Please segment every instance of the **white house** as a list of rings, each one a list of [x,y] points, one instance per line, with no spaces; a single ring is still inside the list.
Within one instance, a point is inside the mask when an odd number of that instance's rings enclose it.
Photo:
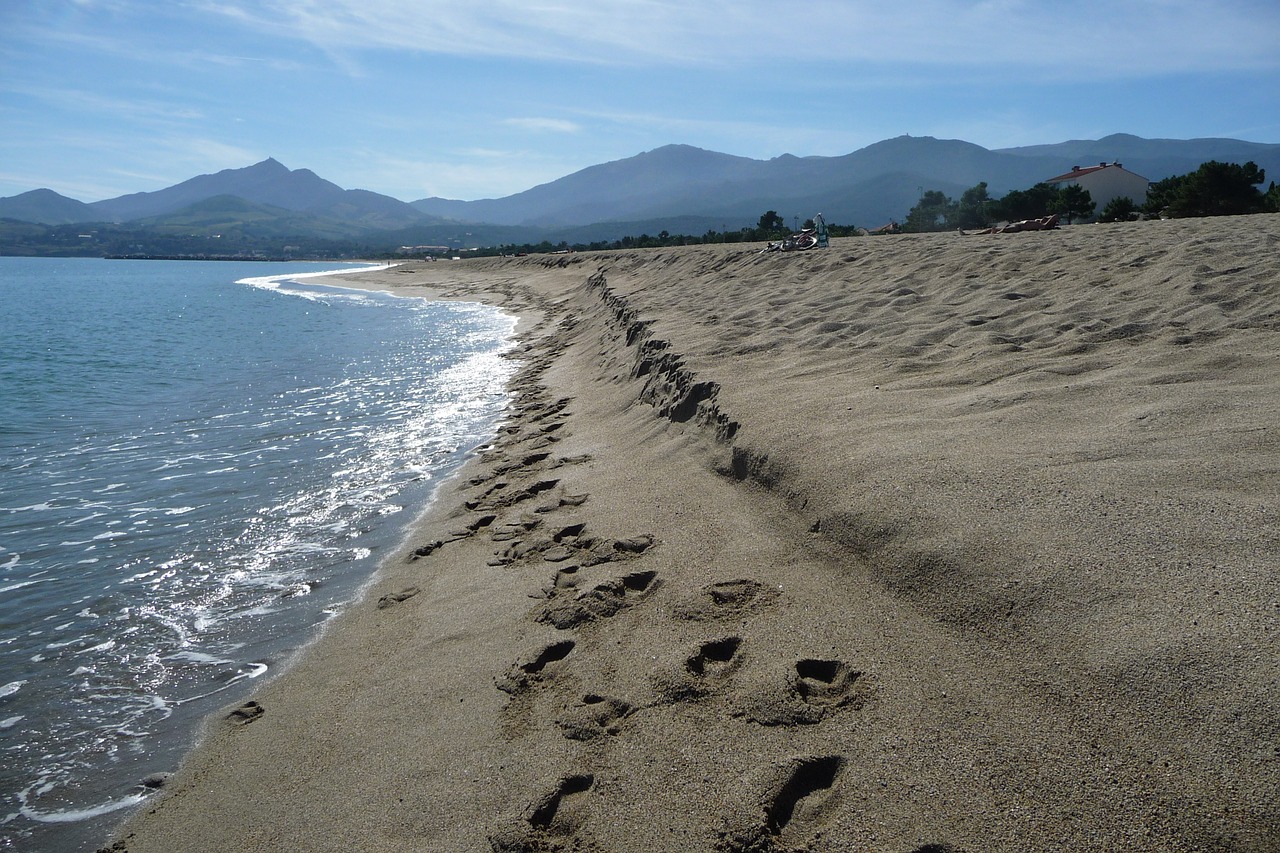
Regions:
[[[1073,184],[1078,185],[1089,192],[1092,199],[1096,204],[1095,213],[1100,213],[1111,200],[1120,197],[1127,197],[1140,207],[1145,201],[1150,180],[1124,169],[1119,162],[1105,163],[1085,167],[1073,166],[1071,171],[1050,179],[1046,183],[1060,188]]]

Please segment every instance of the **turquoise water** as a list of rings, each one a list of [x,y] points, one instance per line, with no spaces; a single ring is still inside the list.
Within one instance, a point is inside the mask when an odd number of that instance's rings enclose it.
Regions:
[[[297,278],[324,265],[0,258],[0,755],[0,849],[93,850],[113,824],[145,797],[142,778],[174,769],[202,717],[248,693],[254,680],[274,671],[354,595],[467,451],[490,435],[506,399],[513,318],[487,306],[419,300],[327,287],[323,277]]]

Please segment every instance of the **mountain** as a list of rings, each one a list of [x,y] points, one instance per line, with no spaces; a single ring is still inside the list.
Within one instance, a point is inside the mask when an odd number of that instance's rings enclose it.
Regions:
[[[784,155],[763,161],[681,145],[668,145],[627,158],[593,166],[504,198],[465,201],[431,198],[408,203],[365,190],[346,190],[306,169],[291,170],[271,157],[251,166],[202,175],[158,191],[131,194],[87,205],[43,189],[0,200],[0,217],[15,236],[4,251],[38,251],[33,246],[85,247],[77,233],[47,238],[29,234],[31,222],[52,229],[90,222],[113,223],[114,230],[212,239],[217,234],[258,241],[291,238],[358,241],[371,249],[404,245],[495,245],[501,242],[592,242],[630,235],[734,230],[756,223],[764,211],[775,210],[789,223],[822,212],[830,223],[876,227],[904,217],[925,190],[939,190],[953,198],[982,181],[994,198],[1071,170],[1071,166],[1116,161],[1152,181],[1192,171],[1205,161],[1254,162],[1273,179],[1280,178],[1280,145],[1228,139],[1169,140],[1116,134],[1102,138],[992,150],[964,141],[900,135],[836,157]]]
[[[995,153],[1040,159],[1053,158],[1056,162],[1084,166],[1105,162],[1120,162],[1124,167],[1153,181],[1193,171],[1205,162],[1212,160],[1242,164],[1249,161],[1257,163],[1273,179],[1280,179],[1280,146],[1225,138],[1205,138],[1185,140],[1165,139],[1147,139],[1127,134],[1114,134],[1098,140],[1073,140],[1055,144],[999,149]]]
[[[57,225],[91,221],[96,218],[90,206],[82,202],[61,195],[49,189],[37,189],[12,197],[0,198],[0,219],[9,219],[49,225]]]
[[[219,195],[199,201],[172,213],[132,220],[129,225],[135,229],[164,234],[234,238],[286,238],[297,234],[327,239],[340,239],[351,236],[351,226],[346,222],[250,201],[237,196]]]
[[[1255,162],[1271,176],[1280,178],[1280,145],[1226,139],[1148,140],[1121,133],[1101,139],[993,150],[959,140],[899,136],[838,157],[796,157],[787,154],[764,162],[680,145],[665,146],[630,158],[594,166],[509,197],[466,202],[433,198],[414,201],[412,206],[424,212],[458,221],[553,228],[643,221],[653,226],[686,215],[736,228],[753,223],[765,210],[776,210],[787,219],[823,213],[829,221],[874,227],[904,216],[923,191],[937,189],[953,197],[984,180],[995,197],[1069,171],[1073,165],[1115,161],[1153,181],[1192,171],[1205,161]]]
[[[652,209],[670,215],[689,212],[675,209],[688,197],[714,196],[724,188],[749,182],[760,171],[760,161],[707,151],[688,145],[670,145],[626,159],[593,166],[551,182],[504,198],[464,202],[441,199],[425,199],[411,203],[416,209],[434,215],[468,221],[545,227],[572,226],[596,222],[643,218]]]
[[[336,219],[347,223],[356,231],[395,229],[421,222],[427,218],[422,212],[399,200],[362,190],[346,190],[306,169],[290,170],[272,157],[252,166],[199,176],[159,191],[136,193],[89,204],[98,221],[128,222],[176,213],[191,205],[220,196],[230,196],[292,212],[302,212],[325,219]]]

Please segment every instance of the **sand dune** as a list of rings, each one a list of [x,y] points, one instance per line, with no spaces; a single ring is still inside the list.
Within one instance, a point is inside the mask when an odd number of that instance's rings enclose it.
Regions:
[[[1275,850],[1280,847],[1280,438],[1280,215],[1069,227],[1054,232],[965,236],[946,234],[834,240],[831,249],[788,255],[721,246],[409,265],[361,277],[362,286],[506,303],[526,319],[510,414],[498,438],[468,466],[369,595],[250,709],[229,710],[166,793],[121,832],[120,848],[132,851],[209,849],[727,851]]]

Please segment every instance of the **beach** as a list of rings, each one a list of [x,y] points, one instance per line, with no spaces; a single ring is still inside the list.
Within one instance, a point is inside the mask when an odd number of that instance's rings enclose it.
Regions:
[[[287,672],[215,718],[180,772],[119,831],[114,850],[751,851],[1277,850],[1280,836],[1280,214],[1065,227],[1051,232],[839,238],[822,251],[760,254],[760,245],[719,245],[405,264],[341,279],[352,287],[497,304],[521,316],[510,405],[496,437],[451,481],[361,601],[349,607]]]

